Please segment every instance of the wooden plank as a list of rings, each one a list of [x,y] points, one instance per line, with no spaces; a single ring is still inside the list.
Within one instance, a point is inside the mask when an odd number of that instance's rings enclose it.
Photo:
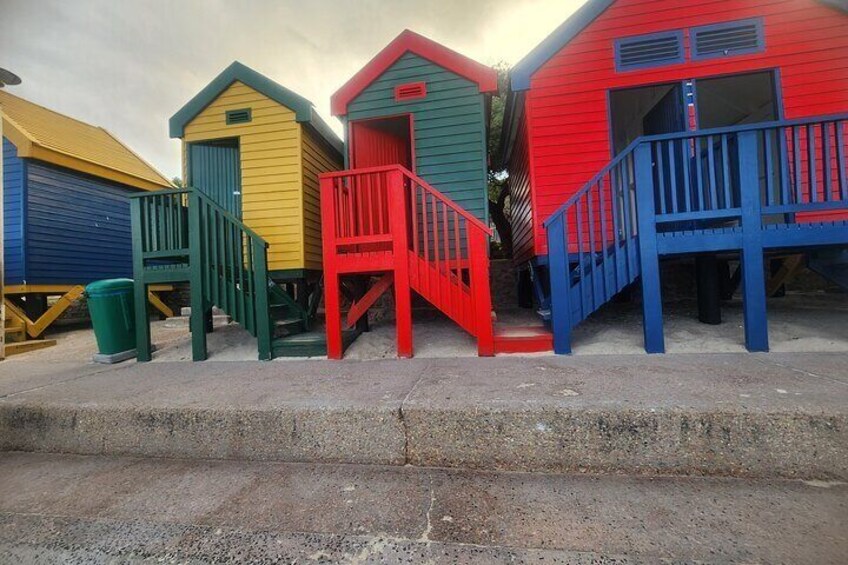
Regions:
[[[362,297],[351,305],[346,320],[345,329],[350,329],[354,327],[356,323],[368,310],[392,285],[394,281],[394,272],[387,272]]]
[[[38,340],[29,340],[18,342],[13,342],[5,344],[5,353],[6,357],[25,353],[54,346],[57,344],[57,340],[53,339],[42,339]]]
[[[564,213],[559,213],[547,228],[550,289],[551,297],[551,323],[554,336],[553,346],[556,354],[571,354],[571,330],[572,326],[571,313],[571,287],[568,270],[568,256]]]
[[[643,300],[643,324],[645,349],[649,353],[661,353],[665,352],[663,331],[661,286],[657,246],[656,225],[654,219],[654,193],[651,154],[648,146],[644,144],[637,147],[635,154],[637,207],[639,226],[638,238]]]
[[[804,254],[797,254],[783,259],[780,267],[776,273],[772,275],[768,282],[766,292],[766,297],[771,297],[775,295],[780,288],[795,276],[804,265]]]
[[[153,289],[148,287],[148,291],[147,295],[149,303],[155,308],[159,311],[167,318],[174,317],[174,313],[172,309],[168,306],[162,300],[156,293]]]

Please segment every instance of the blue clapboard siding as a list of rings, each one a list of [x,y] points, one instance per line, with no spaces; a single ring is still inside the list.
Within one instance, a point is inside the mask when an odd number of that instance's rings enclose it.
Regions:
[[[25,167],[23,159],[17,157],[16,147],[8,140],[4,138],[2,149],[3,166],[4,212],[4,234],[5,283],[9,285],[21,284],[24,279],[24,218],[24,208],[23,204]]]
[[[414,117],[415,172],[425,180],[477,217],[486,221],[488,217],[487,193],[486,122],[484,98],[476,84],[412,53],[406,53],[348,105],[347,121],[354,121],[360,119],[411,113]],[[420,81],[426,82],[427,94],[425,98],[395,102],[394,86]]]
[[[131,232],[128,195],[136,191],[121,185],[36,161],[28,161],[27,166],[27,231],[26,246],[27,280],[28,284],[84,284],[98,279],[132,276]]]

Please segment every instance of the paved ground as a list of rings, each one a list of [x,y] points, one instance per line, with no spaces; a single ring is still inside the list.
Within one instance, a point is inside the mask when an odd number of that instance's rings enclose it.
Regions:
[[[9,453],[0,456],[0,561],[44,563],[186,562],[379,563],[781,563],[825,565],[843,563],[848,551],[848,484],[832,482],[758,481],[732,479],[599,477],[513,474],[391,467],[133,459]]]
[[[0,449],[94,454],[434,466],[517,471],[663,473],[848,479],[848,355],[818,354],[689,354],[476,359],[472,358],[326,362],[308,361],[284,363],[232,362],[126,364],[114,368],[70,362],[44,364],[15,360],[0,364]]]

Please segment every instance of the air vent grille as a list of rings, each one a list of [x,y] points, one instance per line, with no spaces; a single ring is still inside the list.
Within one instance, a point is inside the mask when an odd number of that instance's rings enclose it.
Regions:
[[[396,101],[418,99],[426,97],[427,92],[426,89],[426,84],[423,82],[418,82],[414,83],[409,83],[396,86],[394,90],[395,98]]]
[[[250,108],[246,108],[244,109],[230,110],[226,112],[226,124],[229,125],[236,124],[247,123],[252,121],[252,113]]]
[[[621,71],[658,66],[683,62],[683,36],[681,31],[674,31],[666,33],[620,39],[616,41],[615,50],[617,70]]]
[[[750,19],[693,28],[691,32],[692,36],[692,59],[698,59],[713,58],[759,52],[764,50],[764,39],[762,29],[762,20],[758,19]]]

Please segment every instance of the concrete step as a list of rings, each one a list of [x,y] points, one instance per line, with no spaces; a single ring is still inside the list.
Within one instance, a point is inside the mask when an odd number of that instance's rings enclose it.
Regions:
[[[9,380],[0,403],[0,450],[191,458],[449,467],[499,471],[712,475],[772,478],[789,477],[848,480],[848,360],[843,354],[810,354],[701,354],[562,357],[423,359],[364,362],[291,361],[260,362],[146,363],[80,376],[81,369],[72,371],[73,379],[63,377],[71,368],[59,368],[45,386],[34,387],[21,377]],[[42,376],[51,370],[33,367],[26,370]]]
[[[235,562],[390,564],[597,563],[795,563],[838,564],[848,552],[845,528],[848,485],[821,481],[765,481],[715,478],[535,475],[398,467],[170,460],[8,453],[0,461],[0,563]]]

